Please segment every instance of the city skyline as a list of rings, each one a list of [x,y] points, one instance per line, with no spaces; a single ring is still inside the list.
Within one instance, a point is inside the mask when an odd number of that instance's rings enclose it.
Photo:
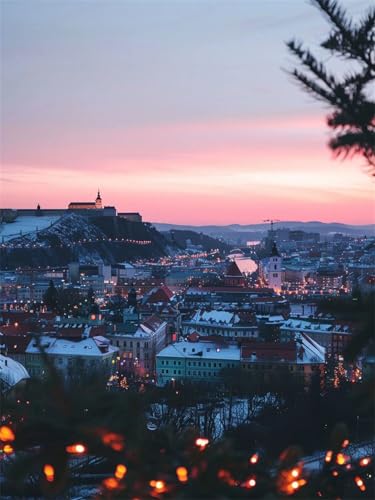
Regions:
[[[43,208],[65,208],[70,201],[92,199],[99,185],[105,204],[114,205],[121,211],[140,211],[146,220],[184,224],[205,224],[256,223],[268,218],[362,224],[374,222],[373,183],[361,161],[334,159],[327,146],[329,132],[325,122],[327,110],[307,96],[293,83],[283,69],[294,67],[284,42],[294,36],[302,39],[316,51],[328,28],[320,13],[306,2],[275,2],[270,0],[265,2],[220,2],[105,2],[64,2],[52,4],[45,2],[2,2],[2,104],[1,109],[2,149],[2,207],[33,209],[39,202]],[[371,2],[348,0],[343,3],[354,16],[361,14]]]

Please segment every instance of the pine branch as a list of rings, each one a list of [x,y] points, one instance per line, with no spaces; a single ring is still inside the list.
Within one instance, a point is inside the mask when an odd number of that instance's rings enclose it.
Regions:
[[[303,48],[301,43],[292,40],[286,44],[293,54],[297,56],[303,65],[318,78],[321,82],[325,84],[328,89],[332,90],[336,83],[334,76],[327,73],[322,63],[319,63],[317,60],[309,50]]]

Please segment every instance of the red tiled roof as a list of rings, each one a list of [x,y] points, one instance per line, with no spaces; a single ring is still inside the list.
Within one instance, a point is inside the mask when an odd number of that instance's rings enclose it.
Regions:
[[[20,335],[16,336],[2,335],[0,338],[0,344],[5,346],[7,354],[24,354],[27,347],[31,339],[31,335]]]
[[[164,321],[162,319],[155,315],[153,315],[149,317],[142,320],[142,324],[154,331],[156,331],[161,325]]]
[[[10,336],[16,336],[28,334],[31,330],[30,325],[23,323],[21,323],[17,325],[17,326],[13,324],[0,326],[0,333]]]
[[[166,286],[164,285],[150,291],[148,297],[145,297],[145,302],[148,303],[169,302],[172,297],[173,297],[173,292]]]
[[[297,353],[296,344],[294,341],[283,343],[262,343],[256,342],[251,345],[242,345],[241,350],[241,357],[247,359],[245,358],[250,358],[255,353],[257,360],[282,360],[295,361]]]

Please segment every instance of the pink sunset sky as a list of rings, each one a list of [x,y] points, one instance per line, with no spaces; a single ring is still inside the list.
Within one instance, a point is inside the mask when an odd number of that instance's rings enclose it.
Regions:
[[[99,186],[104,204],[115,205],[119,211],[140,211],[148,221],[193,224],[258,223],[264,219],[336,221],[357,224],[374,222],[374,184],[360,159],[335,160],[327,147],[329,132],[325,124],[326,110],[295,86],[283,69],[292,65],[283,42],[293,36],[299,36],[315,48],[328,29],[324,20],[308,3],[291,1],[217,2],[122,2],[108,1],[48,3],[29,0],[2,3],[2,105],[1,110],[2,152],[1,207],[34,208],[38,203],[45,208],[65,208],[70,201],[93,201]],[[343,2],[354,15],[359,15],[370,2]]]

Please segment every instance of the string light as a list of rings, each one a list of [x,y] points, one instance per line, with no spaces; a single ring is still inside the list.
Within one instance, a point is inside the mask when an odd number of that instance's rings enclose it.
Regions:
[[[126,466],[122,464],[118,464],[115,471],[115,477],[120,480],[121,479],[125,476],[127,472],[127,468]]]
[[[106,489],[110,490],[116,490],[119,484],[117,479],[113,477],[109,477],[111,478],[107,478],[103,481],[103,485]]]
[[[366,458],[362,458],[359,462],[360,466],[364,467],[370,464],[371,460],[369,457],[364,457]]]
[[[354,479],[355,482],[358,487],[361,491],[365,491],[366,489],[365,485],[362,479],[358,476],[357,475]]]
[[[43,472],[47,481],[49,482],[53,482],[54,481],[55,471],[53,466],[49,464],[45,464],[43,468]]]
[[[325,462],[327,463],[331,462],[333,455],[333,453],[330,449],[329,451],[327,451],[325,458]]]
[[[161,480],[151,480],[149,483],[151,487],[155,489],[156,493],[163,493],[167,491],[165,482]]]
[[[13,441],[15,440],[15,435],[11,428],[7,426],[1,426],[0,429],[0,440],[4,442]]]
[[[209,440],[206,438],[197,438],[195,442],[196,446],[200,448],[200,451],[202,451],[206,448],[209,443]]]
[[[123,437],[119,434],[115,433],[106,433],[102,438],[102,440],[103,444],[110,447],[115,451],[119,452],[123,450],[124,448],[124,441]]]
[[[247,482],[249,488],[252,488],[256,486],[256,479],[254,478],[250,478]]]
[[[254,454],[250,457],[249,461],[251,464],[255,464],[257,463],[259,459],[259,455],[256,453]]]
[[[9,455],[13,453],[14,452],[14,448],[9,444],[5,444],[3,448],[3,452],[7,455]]]
[[[181,466],[176,468],[176,474],[179,481],[184,483],[188,481],[188,471],[186,467]]]
[[[347,459],[347,458],[344,454],[340,453],[339,452],[336,458],[336,461],[338,465],[344,465],[346,463]]]
[[[69,453],[74,454],[82,454],[86,452],[87,451],[85,446],[82,444],[78,443],[76,444],[70,445],[66,447],[66,451]]]

